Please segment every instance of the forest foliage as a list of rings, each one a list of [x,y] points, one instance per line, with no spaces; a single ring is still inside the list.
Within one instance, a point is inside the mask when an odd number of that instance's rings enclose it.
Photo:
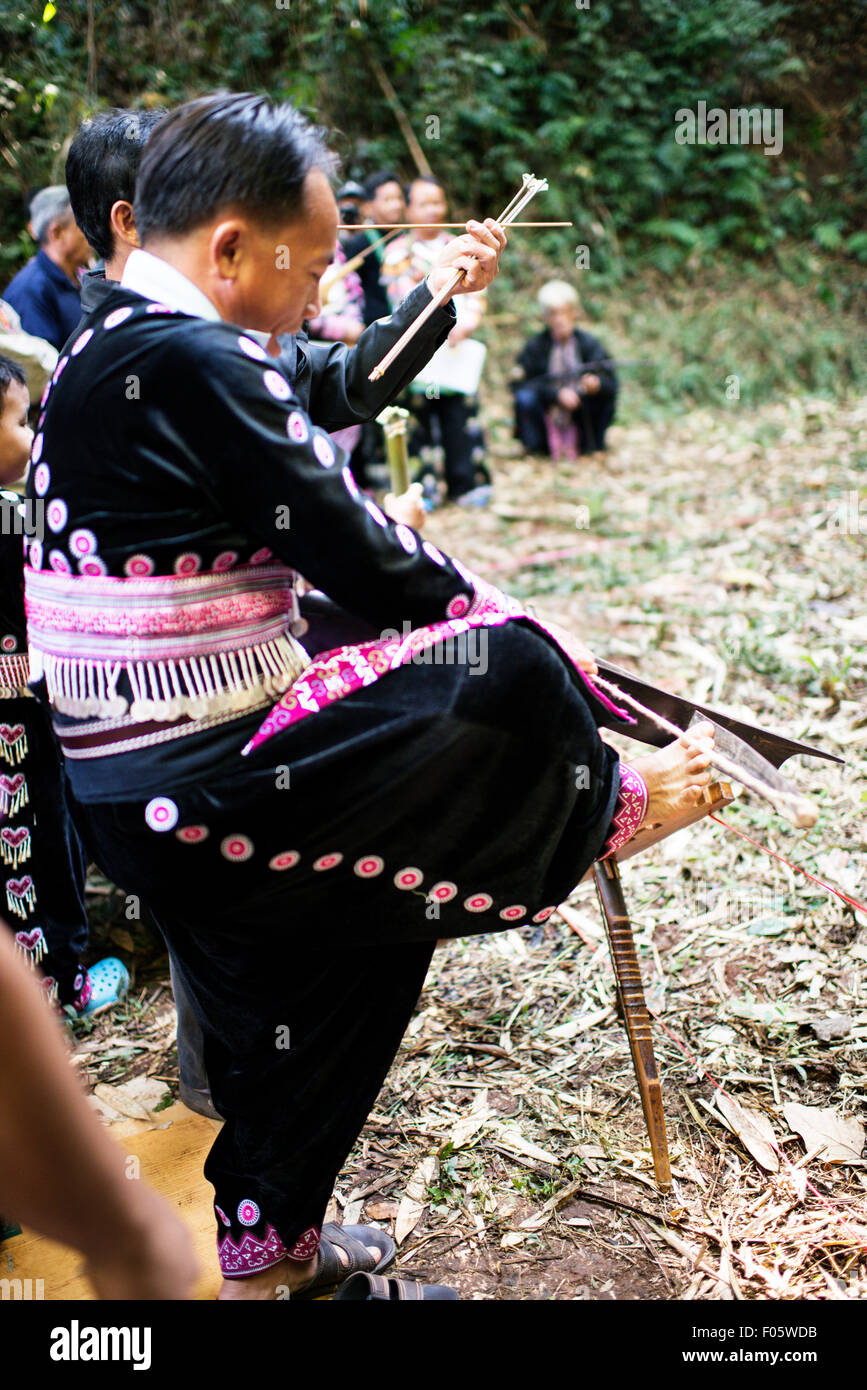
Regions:
[[[734,281],[751,265],[804,286],[831,313],[857,309],[867,256],[867,7],[862,0],[817,5],[808,0],[495,0],[469,5],[464,0],[150,0],[0,0],[0,272],[5,280],[33,251],[24,228],[27,198],[44,183],[62,180],[66,149],[79,121],[102,106],[167,106],[214,88],[261,91],[293,101],[330,130],[347,175],[359,176],[384,165],[410,177],[418,168],[404,134],[408,127],[430,168],[447,182],[455,215],[494,214],[508,201],[526,169],[549,178],[551,188],[533,207],[539,217],[572,220],[570,231],[533,234],[532,253],[516,273],[515,288],[552,262],[570,269],[588,256],[587,290],[621,288],[643,275],[691,279],[728,269]],[[766,154],[761,144],[678,143],[678,111],[697,110],[701,101],[709,109],[758,108],[783,114],[780,153]],[[839,345],[848,359],[854,349],[841,331]]]

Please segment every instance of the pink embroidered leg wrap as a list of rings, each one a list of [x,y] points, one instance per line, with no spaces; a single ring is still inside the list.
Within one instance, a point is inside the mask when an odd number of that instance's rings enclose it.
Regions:
[[[308,1228],[287,1250],[274,1226],[267,1224],[263,1238],[258,1238],[247,1230],[237,1243],[230,1233],[224,1233],[221,1239],[218,1235],[218,1254],[221,1271],[224,1278],[243,1278],[266,1270],[280,1263],[286,1258],[299,1262],[310,1260],[317,1253],[320,1242],[320,1230],[315,1227]]]
[[[632,838],[646,817],[648,802],[648,792],[644,780],[633,768],[620,762],[620,785],[616,807],[603,853],[599,856],[600,860],[608,858]]]

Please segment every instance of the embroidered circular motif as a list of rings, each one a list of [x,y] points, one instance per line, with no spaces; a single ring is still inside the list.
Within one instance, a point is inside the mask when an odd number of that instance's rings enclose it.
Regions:
[[[50,484],[50,471],[47,463],[39,463],[34,472],[34,489],[38,496],[44,496],[47,491]]]
[[[267,360],[267,354],[264,348],[256,341],[243,335],[238,338],[238,345],[245,354],[250,358],[254,360],[261,361]]]
[[[393,882],[398,889],[405,890],[409,890],[417,888],[423,881],[424,875],[422,871],[416,867],[410,866],[398,871],[394,876]]]
[[[5,634],[0,642],[0,647],[5,652],[14,652],[17,646],[17,640],[15,636],[10,634]]]
[[[175,833],[177,839],[183,843],[191,844],[201,843],[209,837],[209,830],[207,826],[201,825],[190,825],[177,829]]]
[[[68,544],[71,551],[78,557],[83,557],[95,554],[97,547],[97,539],[93,532],[86,529],[80,528],[73,531],[70,535]]]
[[[442,553],[430,541],[422,541],[422,548],[425,554],[433,561],[442,567],[446,564],[446,560]]]
[[[386,517],[374,501],[368,498],[364,504],[367,510],[372,517],[380,526],[387,527],[388,523]]]
[[[60,359],[52,377],[52,384],[56,384],[69,361],[68,355]]]
[[[252,841],[246,835],[230,835],[223,839],[220,846],[221,853],[228,860],[234,862],[243,862],[252,856],[254,849]]]
[[[77,355],[86,347],[93,335],[94,329],[87,329],[78,338],[72,348],[70,355]]]
[[[50,551],[48,557],[50,566],[55,572],[67,574],[72,572],[71,564],[65,555],[60,551],[55,549]]]
[[[137,554],[130,557],[124,564],[124,569],[126,576],[135,578],[150,576],[154,571],[155,563],[151,557],[143,554]]]
[[[371,878],[379,875],[384,870],[384,861],[381,857],[374,855],[370,855],[357,860],[353,866],[353,870],[356,875],[363,878]]]
[[[34,540],[30,542],[28,557],[30,566],[35,570],[39,570],[42,566],[43,550],[41,542]]]
[[[50,379],[46,384],[40,402],[40,407],[44,410],[48,398],[51,390],[52,383]]]
[[[239,1205],[237,1211],[238,1222],[245,1227],[251,1227],[256,1225],[260,1219],[260,1208],[256,1203],[248,1199],[244,1199]]]
[[[228,1226],[232,1225],[229,1219],[223,1210],[219,1205],[215,1204],[215,1211],[224,1225]]]
[[[173,308],[165,304],[157,302],[147,304],[146,311],[148,313],[161,313],[172,314],[176,312]]]
[[[325,467],[331,467],[335,461],[335,452],[333,447],[323,433],[316,433],[313,437],[313,449],[319,462]]]
[[[114,328],[124,322],[134,312],[131,306],[126,306],[115,310],[110,313],[103,322],[103,328],[109,330]]]
[[[150,800],[145,809],[145,821],[151,829],[162,832],[173,829],[177,823],[179,816],[178,808],[174,801],[166,797],[157,797]]]
[[[238,552],[230,550],[220,553],[215,559],[211,567],[213,571],[221,571],[231,568],[238,560]]]
[[[42,452],[44,440],[43,434],[40,431],[36,436],[33,442],[31,452],[31,461],[35,464],[40,460]]]
[[[313,864],[313,869],[317,871],[327,870],[335,867],[341,863],[344,857],[342,853],[338,852],[332,852],[318,858]]]
[[[280,871],[289,869],[297,865],[301,858],[300,852],[293,850],[281,852],[273,856],[269,862],[269,868],[276,871]]]
[[[291,394],[291,387],[285,377],[278,371],[272,369],[264,372],[263,382],[270,394],[279,400],[287,400]]]
[[[265,547],[256,551],[251,555],[249,563],[256,565],[264,563],[272,558],[273,553],[269,548]]]
[[[293,411],[289,416],[287,420],[287,432],[290,438],[297,442],[301,443],[306,442],[309,437],[310,431],[304,416],[299,411]]]
[[[93,577],[104,576],[108,574],[108,568],[105,562],[99,556],[89,556],[78,561],[78,568],[80,574]]]
[[[357,499],[360,495],[358,487],[350,468],[346,465],[342,471],[343,480],[347,489],[352,496]]]
[[[553,914],[556,909],[556,904],[543,909],[532,917],[532,921],[535,923],[540,923],[545,921]]]
[[[463,906],[467,911],[475,913],[487,911],[493,904],[493,899],[487,894],[482,893],[473,895],[464,900]]]
[[[73,989],[76,995],[80,992],[84,982],[84,976],[82,972],[79,972],[75,977],[73,984]]]
[[[196,573],[201,569],[201,558],[198,554],[191,552],[187,552],[177,557],[174,563],[174,570],[177,575],[188,575]]]
[[[504,920],[513,920],[520,919],[526,916],[527,908],[522,905],[513,905],[500,910],[499,917]]]
[[[469,599],[464,594],[457,594],[449,602],[446,609],[447,616],[450,618],[455,618],[463,616],[467,611],[470,605]]]
[[[399,541],[402,546],[408,553],[412,554],[416,552],[418,547],[417,539],[413,531],[407,526],[401,523],[396,526],[395,532]]]
[[[432,887],[427,897],[441,903],[450,901],[456,897],[458,890],[457,885],[450,881],[440,881]]]
[[[60,499],[54,499],[48,506],[46,512],[47,523],[52,532],[59,533],[65,527],[68,517],[68,510],[66,504]]]

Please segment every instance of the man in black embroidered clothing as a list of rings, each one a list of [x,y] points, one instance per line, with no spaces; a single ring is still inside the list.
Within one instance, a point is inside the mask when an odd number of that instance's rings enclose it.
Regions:
[[[338,1284],[351,1266],[378,1271],[394,1254],[385,1232],[322,1225],[333,1183],[373,1104],[417,999],[437,939],[545,920],[599,854],[614,848],[625,823],[697,800],[710,757],[696,734],[627,770],[597,732],[606,700],[592,685],[593,656],[366,500],[263,346],[317,312],[319,278],[332,257],[338,217],[327,177],[332,163],[319,135],[293,110],[250,95],[200,98],[168,116],[151,139],[141,166],[134,213],[143,249],[131,254],[122,280],[72,345],[41,422],[48,540],[26,571],[29,634],[89,843],[107,874],[150,902],[182,963],[202,1030],[215,1104],[226,1120],[205,1165],[214,1189],[223,1298],[299,1297]],[[367,329],[372,354],[412,320],[459,265],[470,293],[492,282],[506,235],[491,221],[471,224],[385,326]],[[291,615],[296,571],[381,636],[312,657],[300,642],[305,627]],[[477,676],[466,660],[414,664],[412,655],[475,627],[486,643],[487,671]],[[451,303],[433,312],[434,342],[416,340],[405,353],[412,375],[456,321]],[[389,986],[381,987],[380,948],[388,942]]]

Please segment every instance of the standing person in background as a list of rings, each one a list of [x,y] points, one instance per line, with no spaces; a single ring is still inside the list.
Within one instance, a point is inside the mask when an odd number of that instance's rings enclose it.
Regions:
[[[491,499],[490,477],[484,465],[484,437],[477,416],[478,398],[452,388],[411,384],[411,408],[418,424],[409,443],[413,454],[435,445],[434,428],[438,428],[443,454],[448,499],[464,506],[485,506]],[[454,239],[450,233],[439,229],[448,214],[448,204],[442,183],[428,176],[415,179],[408,191],[407,220],[417,225],[388,245],[382,267],[390,303],[395,308],[415,286],[425,280],[444,248]],[[472,336],[481,321],[485,301],[479,293],[456,298],[457,322],[447,338],[451,348]],[[421,470],[423,478],[433,475],[431,464]]]
[[[545,315],[547,327],[526,343],[517,360],[520,376],[511,384],[515,395],[516,435],[529,453],[574,459],[581,453],[604,452],[606,431],[614,417],[618,384],[607,350],[597,338],[578,328],[579,302],[576,290],[565,281],[550,281],[541,288],[537,300]]]
[[[355,180],[349,180],[340,187],[336,194],[339,215],[342,223],[349,227],[355,228],[360,226],[364,219],[363,207],[366,200],[364,187]],[[340,245],[344,248],[353,237],[358,236],[356,231],[340,231],[339,236]]]
[[[362,208],[366,222],[392,226],[406,219],[406,206],[400,180],[392,171],[384,170],[371,175],[365,182],[364,189],[366,200]],[[363,315],[365,326],[390,314],[391,306],[382,272],[383,260],[387,247],[381,246],[365,257],[358,271],[364,296]],[[347,260],[359,255],[388,233],[381,227],[364,228],[345,243]]]
[[[49,186],[37,193],[30,203],[30,226],[39,246],[37,253],[12,280],[2,296],[19,314],[24,332],[46,340],[59,350],[77,325],[81,311],[78,272],[89,264],[91,255],[90,248],[73,215],[69,195],[65,186]]]
[[[80,961],[87,945],[88,927],[84,898],[86,859],[68,812],[65,775],[47,714],[30,695],[23,591],[22,538],[8,522],[21,521],[19,497],[3,488],[20,480],[26,473],[33,433],[26,420],[30,402],[23,371],[10,359],[0,356],[0,505],[4,516],[0,541],[0,890],[6,899],[2,906],[14,933],[16,947],[30,965],[39,966],[48,996],[85,1017],[118,1001],[127,991],[130,976],[119,958],[107,957],[88,970]],[[34,477],[38,496],[29,510],[34,523],[27,530],[38,534],[45,467],[36,462]],[[41,541],[30,542],[40,553]]]
[[[347,260],[368,251],[360,265],[358,272],[363,294],[362,314],[365,326],[390,315],[391,307],[382,273],[382,263],[387,246],[379,244],[374,251],[369,248],[388,234],[382,226],[375,226],[348,237],[344,244]],[[367,177],[364,184],[364,200],[361,209],[365,222],[390,226],[405,220],[406,210],[403,188],[397,175],[392,170],[381,170]],[[373,420],[362,426],[361,436],[353,450],[350,466],[357,483],[361,488],[370,488],[371,470],[376,465],[384,465],[382,430]]]

